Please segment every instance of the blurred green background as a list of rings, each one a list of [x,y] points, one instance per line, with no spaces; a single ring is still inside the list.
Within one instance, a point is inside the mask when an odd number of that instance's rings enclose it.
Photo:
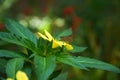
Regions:
[[[5,26],[2,21],[4,18],[8,17],[16,20],[20,23],[34,32],[39,31],[43,31],[41,30],[46,29],[55,35],[68,28],[72,28],[73,34],[65,39],[66,40],[71,42],[72,40],[74,44],[81,46],[87,47],[86,51],[85,51],[81,53],[75,53],[74,55],[78,56],[78,55],[97,59],[110,63],[117,66],[118,67],[120,67],[120,0],[0,0],[0,31],[6,31]],[[88,71],[81,70],[68,66],[67,69],[69,73],[68,74],[68,80],[120,80],[120,74],[118,74],[101,70],[91,69]],[[21,48],[15,45],[4,42],[0,40],[0,49],[21,50]]]

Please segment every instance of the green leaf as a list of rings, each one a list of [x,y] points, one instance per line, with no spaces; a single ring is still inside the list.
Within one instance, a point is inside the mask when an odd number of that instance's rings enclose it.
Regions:
[[[8,60],[2,59],[0,57],[0,71],[1,73],[5,73],[5,68],[7,61]]]
[[[81,47],[73,45],[73,50],[69,51],[73,53],[78,52],[84,52],[82,51],[86,50],[87,47]]]
[[[7,42],[0,40],[0,46],[5,46],[3,45],[9,44]]]
[[[68,55],[59,55],[58,57],[57,55],[57,60],[62,63],[75,67],[80,69],[84,69],[87,70],[87,69],[84,65],[80,64],[77,63],[79,62],[77,62],[75,57]]]
[[[80,57],[75,57],[77,64],[81,64],[86,67],[93,68],[101,69],[101,70],[114,71],[112,72],[120,73],[120,69],[116,67],[111,64],[106,63],[98,60],[84,57],[78,56]]]
[[[53,80],[55,78],[59,76],[62,71],[62,67],[61,69],[55,70],[50,76],[48,80]],[[58,68],[58,67],[57,66],[57,68]]]
[[[0,57],[4,57],[17,58],[21,58],[19,57],[23,58],[22,57],[24,58],[26,56],[22,55],[22,53],[13,52],[13,51],[4,50],[0,50]]]
[[[72,34],[72,29],[70,28],[66,30],[65,30],[58,35],[57,38],[58,39],[60,39],[60,37],[68,36]]]
[[[34,43],[33,43],[30,41],[17,35],[11,33],[1,32],[0,33],[0,39],[4,40],[5,41],[19,45],[20,45],[33,51],[35,50],[35,46]]]
[[[22,58],[14,58],[16,59],[12,59],[7,62],[6,69],[7,77],[9,78],[11,78],[15,79],[15,75],[18,70],[22,69],[24,63],[24,59]]]
[[[62,73],[57,77],[52,80],[67,80],[67,74],[69,73],[65,72],[63,73]]]
[[[31,65],[27,64],[25,64],[23,69],[21,70],[24,71],[26,73],[29,78],[31,78],[32,77],[33,79],[32,70],[32,69]],[[31,77],[31,75],[32,75],[32,76]]]
[[[6,27],[11,33],[16,34],[22,37],[30,40],[31,41],[37,46],[37,39],[35,35],[29,30],[22,25],[15,21],[10,19],[6,19],[5,21]]]
[[[38,78],[38,80],[47,80],[50,75],[51,75],[54,70],[56,66],[56,57],[53,55],[48,56],[44,57],[36,55],[34,60],[35,70],[36,74]]]
[[[98,60],[94,59],[92,59],[84,57],[79,56],[79,57],[72,56],[68,55],[60,55],[62,56],[58,56],[57,59],[57,60],[61,62],[72,66],[75,67],[82,69],[93,68],[95,68],[103,70],[112,71],[118,73],[120,73],[120,69],[112,65]]]

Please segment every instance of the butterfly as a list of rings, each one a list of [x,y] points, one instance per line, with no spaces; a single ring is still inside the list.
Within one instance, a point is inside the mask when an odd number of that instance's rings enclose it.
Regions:
[[[65,43],[69,43],[73,42],[73,37],[74,36],[71,35],[62,37],[61,36],[61,40],[67,42]]]

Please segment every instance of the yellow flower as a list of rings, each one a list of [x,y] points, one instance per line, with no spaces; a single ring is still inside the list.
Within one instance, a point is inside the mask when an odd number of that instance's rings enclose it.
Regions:
[[[16,73],[16,79],[19,80],[29,80],[25,72],[19,71]],[[5,80],[14,80],[12,78],[8,78]]]
[[[69,44],[63,41],[61,41],[54,39],[50,33],[48,31],[44,30],[45,34],[45,35],[42,34],[38,32],[38,35],[44,39],[50,41],[48,42],[52,42],[52,48],[55,48],[65,46],[68,50],[72,50],[73,49],[72,45]]]
[[[72,45],[69,44],[65,42],[56,40],[53,40],[52,47],[53,48],[59,47],[60,45],[60,47],[65,46],[68,50],[72,50],[73,49]]]
[[[20,71],[19,70],[16,74],[16,79],[19,80],[29,80],[27,76],[24,72]]]
[[[50,42],[54,39],[51,35],[50,33],[45,30],[44,29],[45,35],[42,34],[38,32],[38,35],[44,39],[50,41]]]

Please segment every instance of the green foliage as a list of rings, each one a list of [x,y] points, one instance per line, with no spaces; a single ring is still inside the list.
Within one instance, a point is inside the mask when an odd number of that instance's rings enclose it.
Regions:
[[[57,77],[52,80],[67,80],[67,72],[65,72],[61,74]]]
[[[0,50],[0,57],[4,57],[15,58],[21,58],[26,57],[21,53],[16,52],[5,50]]]
[[[72,66],[75,67],[82,69],[89,70],[86,68],[95,68],[104,70],[111,71],[118,73],[120,73],[120,69],[112,65],[98,60],[84,57],[79,56],[79,57],[72,56],[68,55],[62,55],[58,57],[57,56],[57,60],[61,62]]]
[[[5,72],[5,67],[7,62],[8,61],[4,59],[0,59],[0,72],[3,73]]]
[[[30,31],[29,30],[13,20],[8,19],[5,21],[7,29],[11,32],[10,33],[4,32],[0,32],[0,39],[1,39],[10,43],[14,43],[14,44],[22,46],[25,48],[26,48],[28,56],[22,53],[15,52],[6,50],[0,50],[0,57],[4,58],[4,57],[8,59],[6,66],[6,69],[7,77],[15,79],[16,72],[19,70],[24,70],[30,79],[31,78],[35,78],[35,80],[52,80],[50,79],[57,80],[66,80],[67,73],[59,74],[61,73],[56,71],[55,71],[57,63],[59,62],[61,64],[65,64],[81,69],[88,70],[88,68],[95,68],[104,70],[111,71],[118,73],[120,73],[120,69],[110,64],[97,60],[79,56],[77,57],[74,56],[67,52],[71,52],[73,53],[78,52],[82,52],[87,48],[85,47],[80,47],[75,45],[71,45],[67,46],[64,42],[55,40],[57,41],[53,44],[56,45],[56,43],[58,47],[56,48],[52,48],[53,41],[50,41],[52,42],[46,40],[40,36],[41,37],[37,40],[36,36]],[[71,35],[71,29],[70,29],[63,31],[59,36],[58,34],[57,39],[60,39],[61,36],[67,36]],[[69,46],[73,46],[73,50],[67,51],[69,50],[64,49],[65,46],[69,47]],[[47,38],[49,37],[48,35]],[[54,74],[56,73],[57,75]]]
[[[112,65],[98,60],[84,57],[78,56],[80,57],[73,57],[75,58],[77,63],[80,64],[84,65],[86,67],[91,68],[95,68],[103,70],[112,71],[118,73],[120,73],[120,69]]]
[[[58,57],[57,55],[57,60],[62,63],[75,67],[80,68],[78,69],[83,69],[87,70],[87,68],[83,65],[78,63],[75,58],[69,55],[59,55]]]
[[[49,55],[45,57],[40,56],[36,55],[34,60],[36,75],[37,73],[38,80],[47,80],[47,79],[50,75],[50,73],[51,75],[54,70],[56,66],[56,56],[52,55],[49,56]]]
[[[22,58],[14,58],[16,59],[12,59],[7,62],[6,68],[6,72],[8,77],[11,78],[15,79],[15,76],[17,71],[22,69],[24,63],[24,59]]]
[[[0,38],[5,41],[19,45],[23,46],[24,47],[34,51],[35,49],[35,44],[34,44],[29,40],[19,36],[15,34],[3,32],[0,32]]]
[[[31,68],[33,68],[31,66],[27,64],[26,66],[25,64],[23,69],[22,69],[26,74],[27,72],[27,75],[29,78],[34,78],[32,72],[33,72]],[[32,80],[33,79],[31,79],[31,80]]]
[[[82,52],[88,48],[86,47],[81,47],[74,45],[73,46],[74,49],[70,51],[73,53],[78,52]]]
[[[7,19],[6,21],[5,19],[6,28],[12,33],[18,35],[23,38],[27,39],[31,41],[37,46],[37,39],[35,35],[30,31],[26,28],[24,27],[20,24],[15,21],[11,20],[12,19]]]
[[[49,80],[55,79],[61,75],[59,74],[64,74],[60,72],[62,72],[62,69],[56,69],[50,76],[48,79]]]

